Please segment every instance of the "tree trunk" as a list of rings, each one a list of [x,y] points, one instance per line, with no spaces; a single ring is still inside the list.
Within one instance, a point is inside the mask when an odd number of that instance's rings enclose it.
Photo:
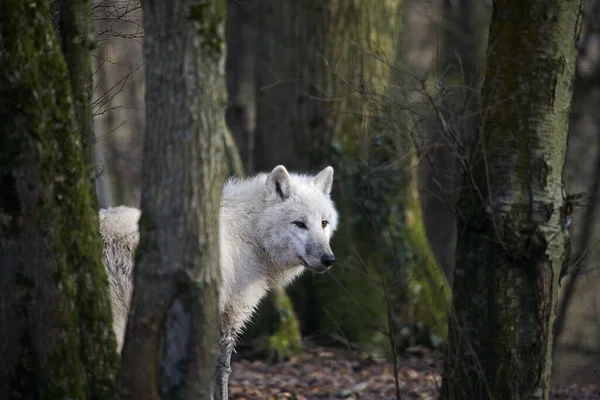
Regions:
[[[11,398],[76,398],[108,399],[114,397],[114,379],[118,360],[112,322],[106,273],[101,261],[102,249],[98,231],[98,217],[91,195],[91,183],[82,159],[81,142],[76,123],[66,66],[54,34],[48,3],[44,0],[25,3],[19,0],[5,2],[0,18],[0,119],[0,266],[0,299],[2,319],[0,334],[3,339],[0,345],[0,392]]]
[[[565,220],[561,178],[565,152],[576,50],[574,39],[580,2],[507,0],[494,3],[481,113],[482,129],[472,152],[470,169],[466,171],[465,186],[459,198],[458,209],[461,214],[457,227],[462,236],[458,240],[453,299],[454,312],[449,321],[449,348],[441,399],[486,399],[549,398],[554,323],[558,296],[558,281],[566,256],[568,241],[564,228]]]
[[[95,140],[92,121],[92,51],[95,43],[93,34],[92,13],[92,2],[88,0],[70,0],[60,2],[59,30],[61,38],[61,45],[68,68],[76,119],[81,136],[82,145],[84,153],[84,159],[90,170],[94,163],[94,146]]]
[[[379,279],[385,305],[388,309],[385,330],[394,357],[412,343],[420,335],[419,344],[431,344],[429,331],[440,338],[445,338],[447,312],[449,305],[450,289],[430,249],[423,226],[423,220],[417,190],[415,169],[414,143],[410,135],[416,118],[410,112],[415,91],[411,91],[418,82],[413,77],[418,64],[423,63],[423,54],[415,54],[413,44],[413,24],[418,21],[421,28],[420,35],[427,36],[428,30],[423,28],[429,18],[422,19],[427,13],[423,3],[404,2],[395,12],[397,23],[401,28],[393,38],[394,50],[385,56],[389,59],[394,54],[393,64],[388,65],[389,77],[376,108],[369,117],[368,133],[371,140],[362,157],[366,165],[359,170],[354,201],[359,205],[355,213],[363,216],[354,238],[369,243],[359,256],[369,258],[369,265]],[[365,91],[377,91],[377,85],[373,85]]]
[[[324,156],[328,151],[332,131],[327,123],[326,105],[321,99],[327,95],[326,64],[329,21],[329,1],[313,0],[298,2],[287,0],[267,0],[262,3],[259,15],[260,36],[259,41],[258,58],[256,62],[257,84],[256,102],[260,105],[257,109],[255,155],[255,167],[256,171],[269,170],[281,163],[293,170],[308,170],[322,164]]]
[[[228,126],[238,147],[244,170],[248,174],[253,174],[255,169],[256,119],[257,115],[256,92],[256,68],[259,32],[261,28],[258,23],[259,11],[262,7],[258,1],[241,1],[229,0],[227,12],[227,37],[228,53],[226,67],[227,84],[229,100],[226,116]]]
[[[226,103],[224,72],[225,43],[224,39],[225,1],[178,0],[171,2],[144,0],[144,51],[146,62],[146,135],[144,143],[143,177],[140,226],[140,243],[136,258],[132,303],[122,355],[122,367],[118,381],[118,390],[121,398],[156,400],[161,396],[201,399],[210,399],[219,337],[219,289],[221,279],[219,261],[219,217],[222,186],[224,114]]]
[[[598,37],[600,31],[600,0],[585,0],[584,5],[576,74],[564,176],[566,192],[572,202],[572,221],[569,227],[573,251],[570,255],[568,273],[561,281],[561,296],[558,307],[556,328],[554,378],[556,384],[567,386],[573,383],[584,384],[597,383],[600,377],[600,371],[596,367],[600,361],[600,311],[597,306],[600,302],[598,287],[600,283],[600,271],[597,267],[600,255],[596,245],[599,233],[598,207],[600,207],[600,123],[600,44]]]

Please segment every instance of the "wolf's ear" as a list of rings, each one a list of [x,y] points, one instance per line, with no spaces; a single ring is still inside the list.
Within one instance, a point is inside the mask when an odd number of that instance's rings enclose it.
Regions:
[[[282,165],[277,165],[267,177],[267,187],[272,191],[276,192],[280,199],[284,200],[291,196],[291,184],[290,177],[286,168]]]
[[[331,191],[333,179],[333,175],[334,169],[330,166],[328,166],[319,173],[314,179],[314,183],[325,195],[329,196]]]

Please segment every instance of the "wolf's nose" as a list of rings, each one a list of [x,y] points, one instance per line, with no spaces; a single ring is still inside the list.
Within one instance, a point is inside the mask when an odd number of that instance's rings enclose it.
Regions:
[[[332,254],[326,254],[322,256],[321,260],[322,264],[326,266],[326,267],[330,267],[334,264],[335,260],[335,256]]]

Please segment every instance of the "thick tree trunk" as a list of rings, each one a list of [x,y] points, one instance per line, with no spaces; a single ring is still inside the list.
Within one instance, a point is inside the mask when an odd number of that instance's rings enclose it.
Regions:
[[[146,75],[146,108],[147,122],[144,143],[143,178],[140,227],[140,242],[134,276],[134,290],[122,357],[122,368],[118,381],[118,391],[122,398],[157,400],[160,395],[190,399],[207,399],[211,397],[213,375],[219,339],[219,289],[221,278],[219,264],[219,215],[222,185],[224,113],[226,104],[224,73],[224,39],[225,1],[180,0],[170,2],[146,0],[142,2],[144,12]]]
[[[76,398],[108,399],[114,397],[114,379],[118,360],[112,322],[106,273],[101,261],[101,244],[98,232],[97,212],[91,197],[91,183],[82,159],[81,144],[74,113],[66,66],[54,34],[48,4],[45,0],[26,2],[16,0],[5,2],[0,18],[0,125],[0,309],[2,322],[0,326],[0,360],[0,392],[7,398]]]
[[[458,208],[461,213],[453,295],[454,314],[450,318],[448,355],[442,394],[443,399],[484,399],[549,398],[553,335],[560,272],[566,257],[565,213],[563,208],[562,175],[576,52],[574,35],[579,7],[578,1],[533,1],[507,0],[494,2],[481,116],[482,128],[472,153],[470,169],[466,173],[465,187],[460,196]]]

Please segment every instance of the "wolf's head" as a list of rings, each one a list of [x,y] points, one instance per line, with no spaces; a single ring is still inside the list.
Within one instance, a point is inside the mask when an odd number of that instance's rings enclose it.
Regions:
[[[329,243],[330,239],[337,227],[338,221],[338,214],[330,197],[333,178],[333,168],[329,166],[314,176],[308,176],[288,173],[285,167],[280,165],[274,168],[266,180],[266,201],[268,205],[260,216],[258,222],[258,232],[262,242],[271,259],[281,267],[292,267],[301,265],[315,272],[325,272],[333,265],[335,258]]]

